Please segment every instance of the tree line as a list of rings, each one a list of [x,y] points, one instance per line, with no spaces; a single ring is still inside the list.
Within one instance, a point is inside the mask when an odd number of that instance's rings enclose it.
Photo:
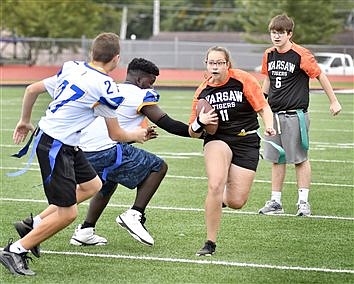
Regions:
[[[160,31],[169,32],[177,31],[242,32],[246,33],[248,41],[259,42],[259,34],[266,34],[269,21],[276,14],[286,13],[295,20],[294,40],[302,44],[329,44],[333,35],[344,30],[346,20],[354,8],[354,2],[350,0],[263,0],[160,0]],[[127,19],[127,35],[135,34],[138,40],[151,38],[153,26],[153,0],[122,0],[118,1],[100,0],[55,0],[51,1],[33,0],[2,0],[1,9],[1,30],[18,37],[69,38],[92,38],[98,33],[104,31],[111,31],[119,34],[122,16],[123,5],[128,8]]]

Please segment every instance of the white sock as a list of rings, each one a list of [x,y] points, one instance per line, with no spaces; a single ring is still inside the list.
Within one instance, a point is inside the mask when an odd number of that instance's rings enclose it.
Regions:
[[[34,217],[33,220],[33,228],[37,227],[42,220],[40,216],[38,215]]]
[[[28,252],[28,250],[24,248],[21,244],[19,240],[14,243],[10,245],[9,251],[12,252],[19,254],[21,253]]]
[[[299,188],[298,191],[298,203],[299,205],[300,201],[308,202],[308,199],[309,189],[305,188]]]
[[[271,198],[271,200],[275,200],[277,203],[281,204],[281,196],[282,192],[274,191],[272,191]]]

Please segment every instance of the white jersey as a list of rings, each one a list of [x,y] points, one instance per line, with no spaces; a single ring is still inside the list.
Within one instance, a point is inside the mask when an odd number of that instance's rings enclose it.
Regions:
[[[124,97],[124,101],[119,106],[116,111],[118,115],[117,118],[121,127],[127,130],[131,130],[140,127],[145,117],[140,111],[143,106],[157,104],[159,100],[159,95],[154,89],[142,89],[135,85],[128,83],[123,83],[121,84],[117,84],[120,95]],[[79,145],[82,150],[88,152],[105,150],[114,146],[118,143],[110,139],[108,133],[106,125],[102,117],[97,117],[94,121],[81,132],[80,145]]]
[[[48,135],[70,146],[78,146],[80,138],[80,131],[92,122],[97,117],[94,112],[93,108],[99,104],[107,106],[109,118],[116,116],[115,110],[123,100],[118,91],[116,84],[111,77],[85,62],[79,61],[70,61],[65,63],[57,75],[43,80],[47,90],[53,99],[48,108],[44,117],[42,117],[38,124],[41,130]]]

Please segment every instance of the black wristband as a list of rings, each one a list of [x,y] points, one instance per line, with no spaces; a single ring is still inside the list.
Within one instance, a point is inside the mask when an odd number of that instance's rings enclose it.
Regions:
[[[196,133],[201,133],[203,130],[203,126],[199,124],[201,123],[198,122],[198,116],[191,125],[191,130]]]
[[[199,125],[203,127],[206,125],[200,121],[199,116],[197,116],[197,119],[196,119]]]

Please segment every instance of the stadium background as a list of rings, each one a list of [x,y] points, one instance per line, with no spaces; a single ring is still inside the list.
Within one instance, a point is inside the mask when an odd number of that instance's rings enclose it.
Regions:
[[[337,94],[344,107],[342,114],[335,118],[328,116],[328,100],[325,96],[314,93],[311,97],[311,112],[313,116],[311,139],[311,158],[313,162],[313,183],[311,197],[314,207],[315,215],[307,219],[295,218],[295,177],[290,173],[285,185],[284,202],[288,215],[263,218],[255,213],[269,195],[270,166],[262,160],[248,205],[241,211],[225,210],[218,251],[213,260],[195,259],[194,253],[204,235],[203,207],[206,185],[205,175],[201,166],[203,162],[201,141],[191,141],[169,135],[163,132],[155,142],[142,145],[167,160],[169,164],[169,173],[149,206],[149,228],[158,242],[153,249],[138,245],[125,231],[116,228],[114,220],[117,214],[130,206],[136,192],[119,189],[114,196],[97,228],[99,233],[110,239],[110,246],[77,248],[69,246],[68,241],[77,223],[73,224],[42,245],[43,258],[30,265],[39,274],[33,279],[20,279],[24,283],[230,283],[350,283],[354,283],[353,253],[353,97],[351,91],[350,95]],[[42,189],[38,167],[35,163],[26,174],[15,179],[6,178],[5,173],[22,168],[23,164],[10,157],[19,147],[12,144],[12,133],[19,115],[24,85],[56,73],[63,61],[73,59],[87,60],[87,48],[90,40],[83,42],[79,39],[77,53],[67,49],[62,55],[56,53],[56,42],[72,39],[32,39],[40,45],[50,41],[54,44],[51,50],[41,52],[35,65],[26,59],[26,49],[20,49],[24,42],[17,42],[17,59],[0,66],[1,124],[1,188],[0,209],[2,246],[6,243],[9,236],[15,237],[12,221],[45,208],[46,202]],[[156,85],[196,87],[203,78],[204,72],[203,60],[208,47],[217,43],[230,49],[236,66],[251,71],[259,62],[266,45],[251,45],[240,42],[231,34],[218,33],[220,37],[191,33],[182,35],[177,33],[162,36],[157,40],[122,40],[122,60],[118,69],[111,74],[117,81],[123,80],[127,63],[132,57],[141,56],[155,61],[162,70]],[[164,90],[161,105],[174,117],[186,121],[189,114],[191,92]],[[354,49],[352,32],[347,38],[352,44],[340,46],[310,46],[312,51],[349,52],[347,48]],[[19,279],[9,274],[1,266],[0,275],[1,283],[18,283]],[[43,101],[35,111],[33,121],[38,120],[47,104],[48,97],[43,96]],[[341,77],[329,77],[332,83],[338,80],[346,80],[353,87],[353,76]],[[80,216],[77,221],[83,220],[87,204],[80,204]],[[11,55],[14,45],[9,42],[7,48]],[[6,84],[23,86],[6,88]],[[258,79],[263,80],[259,74],[253,73]],[[5,49],[1,49],[1,55],[5,55]]]
[[[204,63],[205,53],[208,48],[216,44],[224,46],[230,50],[234,67],[249,71],[261,81],[264,76],[254,71],[255,67],[261,64],[263,51],[271,45],[243,43],[239,33],[162,33],[148,40],[121,40],[121,61],[118,68],[110,74],[115,80],[120,81],[124,80],[126,66],[133,57],[143,57],[156,63],[161,71],[155,86],[175,86],[196,87],[204,78]],[[68,60],[89,60],[89,49],[92,39],[83,38],[79,39],[29,38],[1,38],[2,61],[0,61],[0,85],[7,85],[26,84],[56,74],[62,63]],[[354,54],[354,46],[344,41],[341,45],[306,45],[313,52],[340,52]],[[330,81],[353,82],[353,76],[331,76]],[[71,48],[64,49],[58,52],[58,48],[63,42],[70,46],[77,46],[75,50]],[[30,54],[29,46],[37,45],[36,55]],[[351,36],[353,32],[346,35]],[[224,42],[219,41],[224,38]]]

